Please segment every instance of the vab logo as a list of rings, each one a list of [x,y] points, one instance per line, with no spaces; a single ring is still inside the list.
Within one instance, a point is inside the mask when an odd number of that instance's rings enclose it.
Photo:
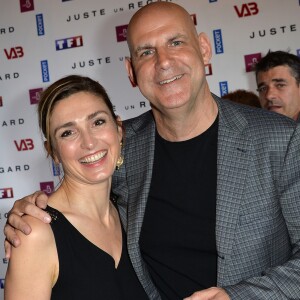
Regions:
[[[10,59],[15,59],[20,58],[24,56],[24,52],[22,47],[20,46],[15,46],[17,47],[13,47],[8,50],[6,49],[4,49],[4,51],[6,55],[7,59],[12,60]]]
[[[0,199],[14,198],[13,197],[13,189],[11,188],[0,188]]]
[[[34,4],[33,0],[20,0],[20,3],[21,13],[34,10]]]
[[[57,51],[60,50],[68,49],[72,48],[79,47],[83,46],[83,40],[82,36],[77,36],[75,37],[71,37],[63,39],[57,40],[55,42]]]
[[[14,141],[16,147],[18,151],[24,151],[33,150],[34,148],[33,140],[31,139],[21,139],[19,143],[15,140]]]
[[[249,2],[251,3],[246,3],[242,4],[241,8],[239,9],[237,5],[234,6],[234,8],[239,18],[244,17],[255,15],[259,13],[259,10],[256,2]]]

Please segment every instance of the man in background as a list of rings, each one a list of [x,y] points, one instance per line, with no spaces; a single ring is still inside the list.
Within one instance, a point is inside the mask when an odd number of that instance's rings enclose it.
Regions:
[[[282,114],[300,123],[300,59],[298,56],[282,51],[270,52],[266,55],[255,66],[257,86],[257,90],[259,94],[260,101],[262,108]]]

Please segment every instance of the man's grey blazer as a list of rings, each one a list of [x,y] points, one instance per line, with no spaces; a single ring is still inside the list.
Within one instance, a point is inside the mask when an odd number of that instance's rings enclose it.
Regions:
[[[232,299],[300,299],[300,129],[295,122],[281,115],[263,110],[235,104],[227,100],[222,100],[214,96],[219,109],[217,176],[216,239],[218,255],[217,285],[225,288]],[[124,122],[125,130],[124,147],[123,151],[125,163],[115,174],[113,180],[113,192],[117,195],[121,218],[127,232],[129,255],[138,277],[150,299],[161,299],[151,280],[139,249],[139,237],[151,182],[155,143],[155,125],[152,113],[149,111],[140,116]]]

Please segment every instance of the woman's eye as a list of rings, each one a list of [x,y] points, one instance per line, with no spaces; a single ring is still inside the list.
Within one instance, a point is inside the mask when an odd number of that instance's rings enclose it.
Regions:
[[[67,137],[71,135],[72,133],[72,131],[71,130],[68,130],[64,131],[61,135],[61,137]]]
[[[94,124],[97,126],[99,126],[103,124],[104,123],[106,122],[102,119],[97,119],[99,120],[96,120]]]

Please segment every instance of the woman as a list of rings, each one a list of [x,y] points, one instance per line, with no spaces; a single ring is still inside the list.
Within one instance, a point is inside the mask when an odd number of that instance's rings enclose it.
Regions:
[[[47,209],[53,218],[51,224],[45,224],[30,216],[25,216],[33,231],[28,237],[21,233],[22,246],[13,249],[5,280],[5,300],[62,299],[148,299],[139,282],[131,265],[126,248],[126,237],[122,228],[116,206],[110,200],[111,178],[115,169],[121,166],[123,159],[120,155],[122,142],[122,132],[121,121],[114,113],[112,105],[106,92],[100,84],[86,77],[72,75],[59,80],[46,89],[38,106],[39,124],[45,138],[45,148],[54,161],[63,167],[64,177],[58,189],[51,195]]]

